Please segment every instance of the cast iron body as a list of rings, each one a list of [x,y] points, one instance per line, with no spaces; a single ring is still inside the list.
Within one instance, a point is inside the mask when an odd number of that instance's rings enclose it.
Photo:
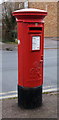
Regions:
[[[42,92],[43,76],[43,60],[44,44],[44,22],[43,20],[44,18],[47,14],[47,12],[43,10],[33,9],[27,8],[29,9],[16,10],[18,11],[13,12],[13,14],[16,18],[17,23],[18,27],[18,105],[22,106],[26,108],[33,108],[38,106],[42,104]]]

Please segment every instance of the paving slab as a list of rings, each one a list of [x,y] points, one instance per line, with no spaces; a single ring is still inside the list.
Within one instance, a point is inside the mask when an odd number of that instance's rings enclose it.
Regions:
[[[54,93],[43,94],[43,102],[42,106],[34,109],[25,109],[18,107],[18,102],[17,98],[13,99],[6,99],[2,101],[2,117],[5,118],[57,118],[57,93],[54,92]]]

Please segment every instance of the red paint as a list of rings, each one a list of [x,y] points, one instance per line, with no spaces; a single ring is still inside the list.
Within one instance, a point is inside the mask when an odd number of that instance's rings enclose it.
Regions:
[[[17,18],[18,30],[18,40],[20,40],[20,44],[18,44],[18,84],[19,86],[28,87],[37,87],[42,85],[43,83],[43,60],[44,44],[44,23],[43,19],[47,14],[47,12],[45,11],[41,12],[43,11],[26,11],[22,10],[24,11],[20,11],[16,12],[18,11],[13,12],[13,15]],[[35,36],[40,36],[40,50],[32,50],[32,37]]]

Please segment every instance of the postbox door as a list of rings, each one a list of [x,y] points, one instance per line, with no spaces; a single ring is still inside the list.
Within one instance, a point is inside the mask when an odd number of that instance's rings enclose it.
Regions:
[[[31,58],[30,63],[30,77],[29,77],[31,82],[32,81],[33,81],[32,84],[37,84],[37,86],[42,85],[42,79],[43,73],[42,69],[43,71],[42,66],[43,68],[42,64],[43,66],[42,53],[42,35],[40,34],[30,34],[30,54]]]
[[[27,56],[28,55],[27,61],[28,60],[26,64],[27,64],[27,68],[26,68],[25,67],[25,71],[24,78],[25,76],[24,86],[27,87],[34,87],[42,85],[43,81],[43,51],[42,47],[43,49],[42,45],[43,47],[42,34],[41,33],[39,34],[30,33],[27,40],[28,40],[28,47],[27,45],[28,49],[27,54],[28,52]],[[27,73],[26,74],[26,69],[27,69]]]

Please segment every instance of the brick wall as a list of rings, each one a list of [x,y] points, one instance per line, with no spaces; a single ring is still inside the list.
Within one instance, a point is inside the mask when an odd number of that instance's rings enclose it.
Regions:
[[[57,35],[59,38],[59,1],[57,4]]]
[[[59,7],[59,5],[57,5],[57,2],[29,2],[29,8],[37,8],[37,9],[43,9],[43,10],[46,10],[47,9],[48,15],[45,17],[44,21],[45,21],[45,30],[44,30],[44,35],[45,35],[45,37],[57,37],[57,6]],[[58,37],[59,37],[59,34],[58,34]],[[59,16],[58,16],[59,19]],[[59,22],[58,25],[59,25]],[[59,4],[59,3],[58,4]]]

